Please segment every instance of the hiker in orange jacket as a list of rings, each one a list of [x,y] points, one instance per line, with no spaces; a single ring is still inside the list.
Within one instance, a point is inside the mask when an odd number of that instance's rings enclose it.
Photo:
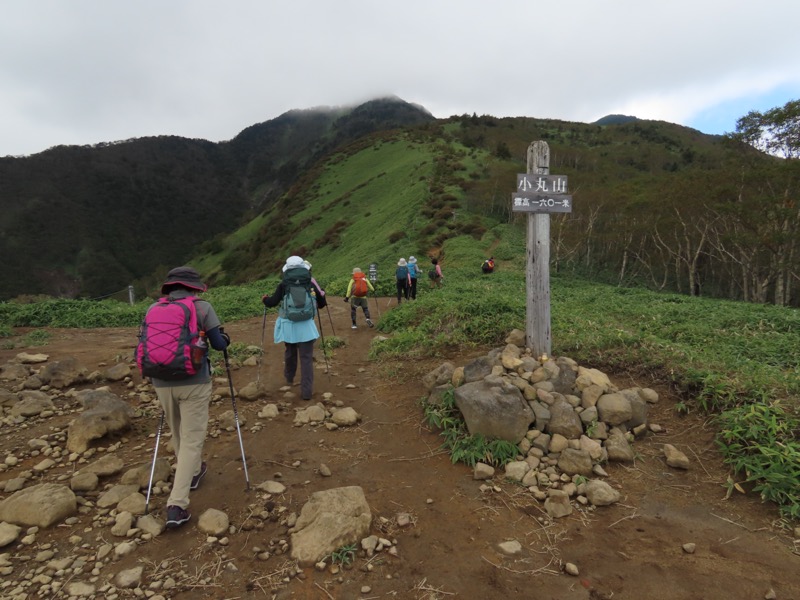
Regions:
[[[352,277],[348,285],[344,301],[350,302],[351,308],[351,313],[352,329],[357,329],[356,319],[357,309],[360,306],[363,310],[368,327],[372,328],[374,325],[370,318],[367,296],[369,292],[375,292],[374,288],[360,268],[354,268]]]

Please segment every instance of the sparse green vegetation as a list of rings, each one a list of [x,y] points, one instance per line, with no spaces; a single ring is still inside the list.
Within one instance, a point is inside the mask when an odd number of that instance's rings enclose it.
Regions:
[[[332,564],[347,566],[351,564],[355,560],[357,547],[356,544],[349,544],[341,547],[329,555],[330,560]]]
[[[437,404],[423,402],[423,409],[426,421],[429,425],[441,430],[441,435],[444,439],[442,447],[449,452],[453,463],[462,462],[473,468],[477,462],[481,462],[495,466],[503,466],[516,457],[519,452],[517,447],[512,443],[502,440],[488,439],[481,435],[470,435],[467,430],[463,419],[454,401],[454,393],[452,389],[443,395],[441,403]]]

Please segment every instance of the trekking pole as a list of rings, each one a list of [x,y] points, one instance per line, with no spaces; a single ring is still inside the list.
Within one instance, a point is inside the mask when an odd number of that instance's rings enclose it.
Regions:
[[[162,431],[165,418],[165,410],[162,408],[157,434],[152,465],[148,485],[144,514],[147,515],[149,510],[149,503],[151,495],[154,474],[158,451],[158,448]]]
[[[230,389],[236,428],[243,462],[244,473],[246,481],[246,490],[250,491],[250,484],[242,438],[236,402],[234,388],[232,381],[230,366],[228,357],[227,346],[223,351],[223,353]]]
[[[373,298],[375,299],[375,303],[378,314],[378,317],[380,320],[381,316],[379,306],[378,297],[376,296]]]
[[[264,348],[265,336],[266,323],[267,319],[267,308],[265,304],[262,326],[260,353],[258,364],[256,387],[258,390],[260,379],[261,369],[263,361]]]
[[[336,336],[331,315],[330,308],[328,304],[326,304],[327,314],[328,312],[330,324],[332,329],[332,333],[335,337]]]
[[[322,341],[322,348],[323,358],[326,365],[326,373],[328,376],[330,382],[330,367],[327,360],[325,344],[325,340],[322,325],[321,318],[318,306],[316,302],[316,294],[312,291],[312,296],[315,300],[315,304],[319,325],[319,331]]]

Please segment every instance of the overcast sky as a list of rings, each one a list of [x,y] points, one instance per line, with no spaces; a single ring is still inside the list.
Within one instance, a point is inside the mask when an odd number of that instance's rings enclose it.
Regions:
[[[668,2],[639,0],[297,0],[0,0],[0,156],[32,154],[60,144],[87,144],[164,134],[220,141],[230,139],[243,129],[296,108],[350,105],[389,94],[423,106],[438,118],[467,113],[548,118],[586,122],[614,113],[680,123],[711,134],[735,130],[736,119],[753,109],[765,110],[800,97],[800,0],[675,0]]]

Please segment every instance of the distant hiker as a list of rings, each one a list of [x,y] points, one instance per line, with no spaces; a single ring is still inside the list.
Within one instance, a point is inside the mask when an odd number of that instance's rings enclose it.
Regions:
[[[301,373],[300,390],[303,401],[312,398],[314,375],[313,356],[314,343],[319,335],[314,319],[318,308],[324,308],[327,304],[324,292],[312,279],[311,275],[302,258],[298,256],[290,256],[283,267],[283,279],[278,285],[272,296],[264,295],[262,301],[266,307],[280,306],[274,330],[274,343],[285,343],[284,360],[284,377],[288,385],[293,385],[298,366],[298,356]]]
[[[420,271],[417,260],[414,256],[410,256],[408,260],[408,266],[410,281],[410,286],[406,298],[416,299],[417,291],[417,281]]]
[[[431,287],[439,287],[443,279],[443,275],[437,258],[432,258],[431,260],[432,268],[429,270],[428,275],[431,282]]]
[[[486,274],[493,273],[495,265],[493,257],[491,257],[484,261],[481,268],[483,273]]]
[[[370,318],[367,296],[369,292],[375,292],[374,288],[360,268],[356,267],[353,271],[352,277],[348,285],[344,301],[350,302],[351,308],[351,313],[352,329],[357,329],[356,319],[357,313],[357,308],[360,306],[363,310],[368,327],[372,328],[374,325]]]
[[[225,350],[230,343],[230,337],[224,332],[219,319],[211,304],[196,297],[197,293],[205,292],[207,288],[196,270],[186,265],[170,270],[160,292],[166,296],[148,308],[140,333],[140,343],[137,349],[137,361],[144,376],[150,377],[172,433],[172,443],[177,460],[173,483],[167,503],[166,528],[176,528],[189,521],[189,492],[198,488],[201,480],[207,472],[207,464],[201,459],[207,429],[209,406],[212,394],[208,349],[205,340],[216,350]]]
[[[397,299],[399,306],[402,298],[408,299],[408,292],[410,285],[410,276],[407,262],[404,258],[400,258],[397,264],[396,273]]]

